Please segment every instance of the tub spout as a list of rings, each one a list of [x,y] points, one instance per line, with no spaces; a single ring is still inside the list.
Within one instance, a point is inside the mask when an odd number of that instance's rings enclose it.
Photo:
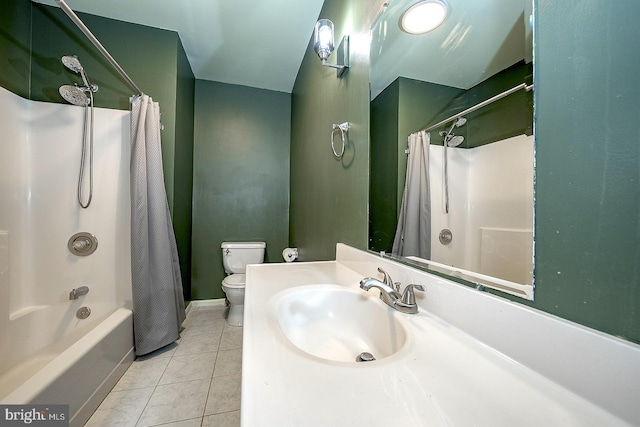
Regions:
[[[78,299],[79,296],[86,294],[89,292],[89,288],[86,286],[81,286],[81,287],[73,289],[72,290],[69,295],[69,300],[74,300]]]

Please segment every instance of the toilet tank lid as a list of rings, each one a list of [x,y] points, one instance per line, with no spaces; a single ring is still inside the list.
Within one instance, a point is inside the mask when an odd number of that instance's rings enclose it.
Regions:
[[[221,247],[221,248],[225,249],[244,248],[254,249],[255,248],[266,248],[266,243],[264,242],[222,242]]]

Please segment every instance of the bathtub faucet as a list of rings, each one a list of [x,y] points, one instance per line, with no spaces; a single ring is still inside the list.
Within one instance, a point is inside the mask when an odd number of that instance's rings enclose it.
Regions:
[[[72,290],[69,295],[69,300],[74,300],[78,299],[79,296],[86,294],[89,292],[89,288],[86,286],[81,286],[81,287],[73,289]]]
[[[409,314],[414,314],[418,312],[418,307],[415,298],[414,289],[425,291],[425,287],[422,285],[411,284],[406,287],[402,295],[399,294],[393,287],[374,278],[365,278],[360,281],[360,286],[363,290],[368,291],[372,288],[376,288],[380,290],[380,299],[391,307],[401,312]]]

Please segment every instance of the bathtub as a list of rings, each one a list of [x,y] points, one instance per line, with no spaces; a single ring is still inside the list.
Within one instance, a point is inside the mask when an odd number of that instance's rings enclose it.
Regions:
[[[71,335],[18,364],[0,376],[0,404],[69,404],[70,426],[82,426],[89,418],[126,370],[134,359],[132,312],[125,308],[120,308],[105,318],[72,342],[76,337]],[[60,347],[66,347],[63,351],[56,352]]]
[[[0,106],[5,113],[0,118],[3,136],[0,140],[0,403],[70,404],[71,425],[82,425],[133,360],[133,342],[130,252],[129,148],[130,112],[96,107],[94,133],[94,192],[91,207],[80,209],[76,199],[84,110],[74,106],[26,100],[0,87]],[[98,240],[97,250],[89,256],[78,256],[68,250],[68,240],[79,231],[93,234]],[[70,300],[70,290],[86,286],[90,292]],[[88,318],[78,318],[76,314],[81,307],[87,307],[92,311]]]

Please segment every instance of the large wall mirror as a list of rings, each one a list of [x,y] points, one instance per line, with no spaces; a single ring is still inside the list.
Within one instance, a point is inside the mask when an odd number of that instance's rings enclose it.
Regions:
[[[533,300],[533,190],[534,182],[532,0],[427,0],[446,6],[445,20],[434,29],[422,34],[412,34],[401,25],[407,11],[423,0],[390,0],[372,27],[370,84],[371,88],[371,149],[369,250],[386,253],[439,272]]]

